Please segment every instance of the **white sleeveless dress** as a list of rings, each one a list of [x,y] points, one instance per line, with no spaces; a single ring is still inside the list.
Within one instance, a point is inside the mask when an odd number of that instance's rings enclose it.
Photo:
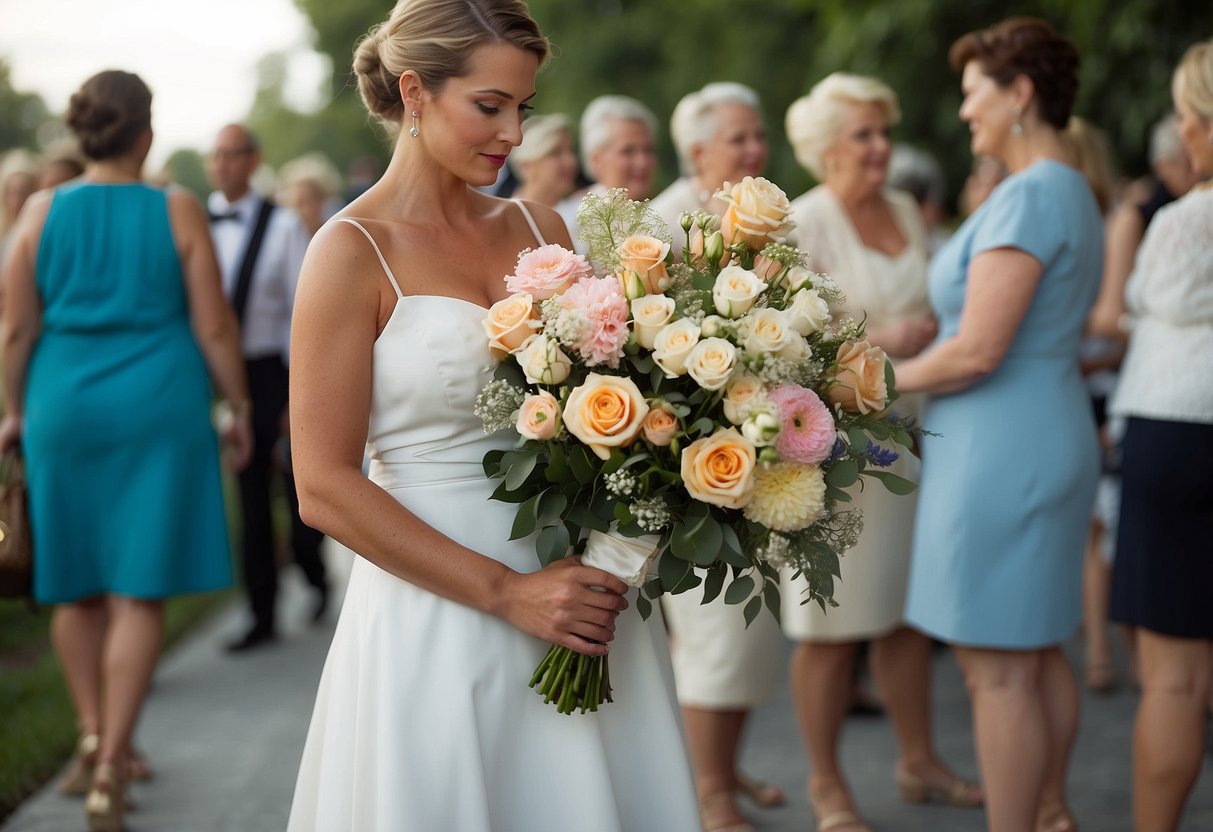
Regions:
[[[666,638],[659,610],[643,622],[633,605],[619,616],[609,664],[615,699],[595,714],[562,716],[527,684],[548,645],[487,614],[436,596],[357,557],[319,688],[297,782],[288,829],[293,832],[619,832],[700,830],[694,788],[673,690]],[[481,323],[487,310],[467,301],[438,295],[403,295],[369,232],[351,221],[368,237],[400,298],[374,348],[372,405],[368,436],[371,478],[421,519],[454,540],[524,573],[539,568],[532,539],[507,541],[516,506],[488,500],[497,482],[487,480],[480,465],[486,450],[511,446],[509,435],[486,436],[472,409],[475,397],[493,370]]]

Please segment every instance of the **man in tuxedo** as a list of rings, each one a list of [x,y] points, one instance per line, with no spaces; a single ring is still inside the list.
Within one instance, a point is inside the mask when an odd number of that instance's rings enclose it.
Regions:
[[[327,578],[320,554],[321,534],[301,522],[289,458],[287,398],[290,320],[297,281],[309,237],[297,215],[255,192],[250,182],[262,159],[257,139],[245,126],[233,124],[218,131],[208,162],[208,173],[214,189],[207,201],[211,232],[222,272],[224,289],[239,319],[252,408],[254,446],[251,461],[239,475],[242,516],[242,555],[244,580],[251,605],[252,627],[226,648],[237,653],[272,642],[276,637],[275,608],[278,584],[271,507],[271,486],[279,472],[290,509],[290,543],[294,558],[317,593],[312,617],[318,621],[326,610],[328,598]]]

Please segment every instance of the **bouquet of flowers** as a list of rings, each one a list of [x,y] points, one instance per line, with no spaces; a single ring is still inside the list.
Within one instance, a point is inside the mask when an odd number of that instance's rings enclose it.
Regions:
[[[580,550],[583,563],[606,569],[640,591],[636,607],[647,617],[653,599],[702,587],[704,604],[717,598],[741,606],[747,626],[765,605],[778,616],[780,568],[808,578],[807,601],[830,606],[841,554],[856,541],[863,522],[845,489],[864,477],[876,478],[894,493],[910,493],[914,484],[883,469],[898,457],[890,445],[910,447],[916,426],[887,409],[896,396],[892,369],[882,350],[865,343],[863,322],[832,320],[829,304],[842,299],[831,280],[806,269],[804,253],[783,242],[791,228],[787,195],[766,179],[748,177],[716,194],[728,205],[721,218],[699,212],[682,216],[684,256],[674,259],[667,225],[644,203],[631,201],[622,189],[585,197],[578,216],[589,259],[554,244],[521,253],[514,273],[504,279],[512,296],[492,306],[482,325],[500,365],[477,399],[476,411],[490,433],[511,428],[519,437],[513,449],[490,451],[483,462],[487,476],[502,479],[492,497],[518,505],[511,540],[534,534],[537,554],[543,565]],[[552,646],[530,681],[562,713],[592,710],[611,698],[607,660]]]

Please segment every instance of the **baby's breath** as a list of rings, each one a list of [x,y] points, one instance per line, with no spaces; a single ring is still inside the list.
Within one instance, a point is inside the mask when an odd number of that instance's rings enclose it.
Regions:
[[[657,496],[634,502],[630,507],[630,511],[639,526],[647,532],[652,533],[659,532],[671,523],[673,518],[668,505],[662,497]]]
[[[617,498],[623,500],[629,499],[637,495],[640,489],[639,481],[633,473],[624,468],[604,476],[604,483],[608,492]]]
[[[514,386],[504,379],[496,379],[488,383],[477,396],[473,413],[482,420],[485,432],[490,434],[514,426],[518,411],[526,396],[525,391]]]

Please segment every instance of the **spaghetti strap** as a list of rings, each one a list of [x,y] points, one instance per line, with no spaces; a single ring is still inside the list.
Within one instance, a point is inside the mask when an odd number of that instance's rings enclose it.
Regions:
[[[361,231],[371,244],[383,268],[386,275],[398,297],[404,297],[402,292],[377,243],[367,229],[355,219],[344,217],[338,217],[337,220],[352,225]]]
[[[515,203],[521,211],[526,221],[540,245],[541,246],[547,245],[533,217],[528,209],[522,201],[517,199],[510,200]]]

